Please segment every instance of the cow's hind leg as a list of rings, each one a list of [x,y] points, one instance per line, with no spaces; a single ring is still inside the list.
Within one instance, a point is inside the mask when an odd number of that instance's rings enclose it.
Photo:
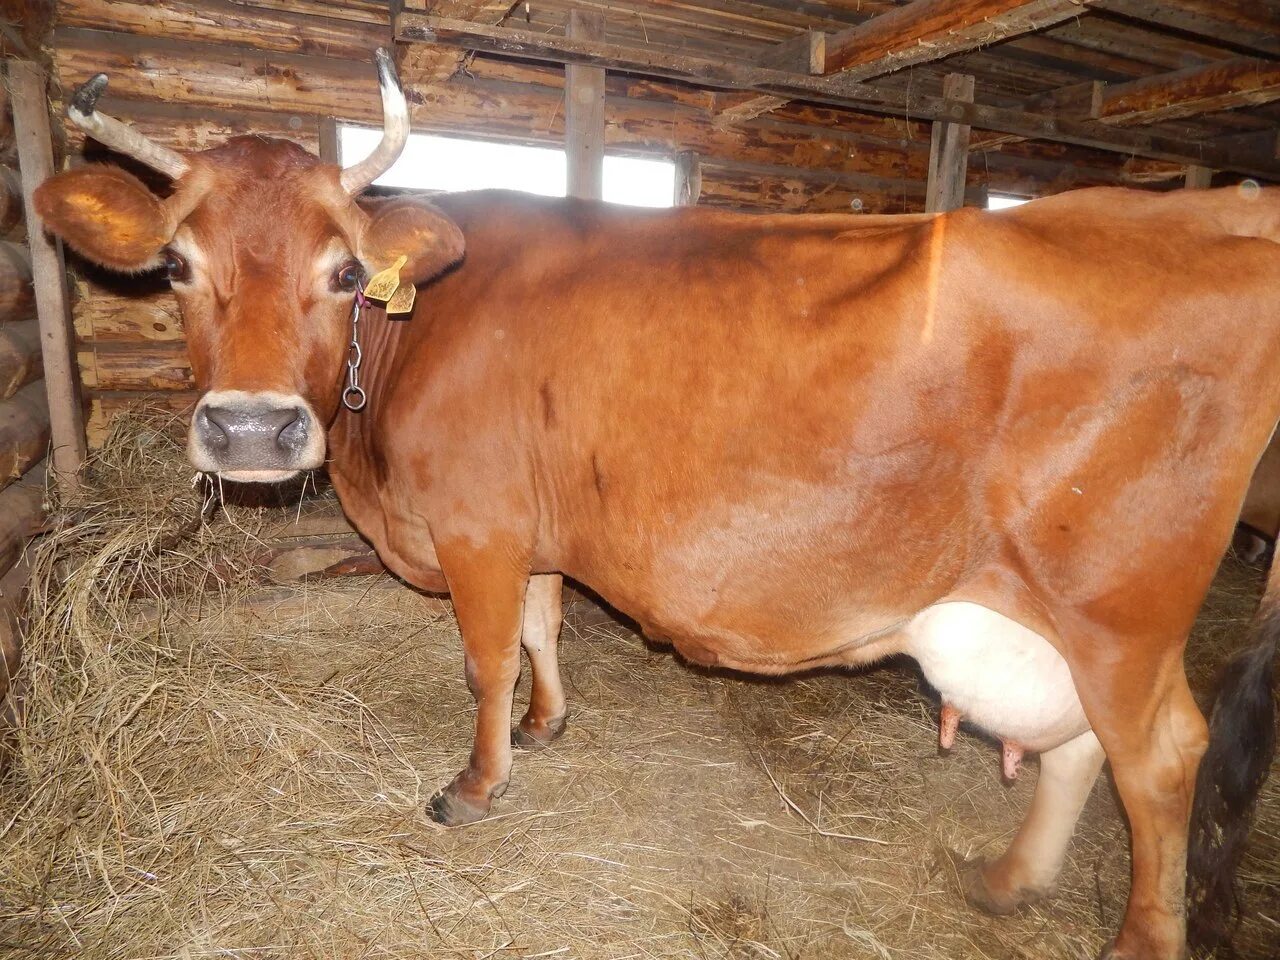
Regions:
[[[526,595],[521,636],[521,643],[528,657],[532,674],[530,700],[527,711],[512,732],[512,741],[518,748],[535,749],[548,745],[564,732],[567,718],[566,701],[559,671],[557,649],[562,620],[562,577],[558,575],[541,575],[531,577]]]
[[[437,822],[455,827],[485,817],[493,800],[505,793],[513,760],[510,729],[515,684],[518,677],[521,628],[528,574],[513,566],[513,550],[495,544],[483,550],[467,545],[437,545],[437,552],[448,584],[463,641],[466,680],[476,703],[475,734],[469,764],[430,801],[430,814]]]
[[[960,875],[965,894],[970,903],[995,914],[1007,914],[1050,893],[1059,873],[1079,816],[1101,769],[1104,757],[1101,745],[1092,732],[1087,732],[1040,755],[1040,774],[1028,814],[1010,846],[1002,856],[992,862],[972,861],[960,864]]]
[[[1073,652],[1071,659],[1082,703],[1111,763],[1114,779],[1131,826],[1132,878],[1129,901],[1119,933],[1103,955],[1117,960],[1180,960],[1185,954],[1185,883],[1188,825],[1199,762],[1207,742],[1207,726],[1191,695],[1181,661],[1182,644],[1115,638]]]

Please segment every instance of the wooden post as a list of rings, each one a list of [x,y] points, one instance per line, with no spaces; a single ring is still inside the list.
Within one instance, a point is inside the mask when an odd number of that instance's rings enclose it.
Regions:
[[[675,206],[693,206],[697,204],[701,188],[701,166],[698,154],[694,151],[682,151],[677,154],[675,162],[675,177],[673,202]]]
[[[963,205],[966,176],[970,125],[941,121],[935,121],[932,126],[931,146],[926,193],[926,212],[942,212],[958,208]],[[975,82],[973,75],[949,74],[944,78],[943,95],[945,99],[973,103]]]
[[[318,142],[318,151],[321,161],[331,164],[340,164],[340,144],[337,121],[332,117],[323,117],[319,119],[318,129],[319,133]]]
[[[13,101],[13,113],[29,242],[52,439],[52,465],[57,481],[65,492],[75,488],[79,469],[86,455],[86,441],[71,329],[64,260],[60,243],[46,236],[35,210],[33,196],[37,186],[54,174],[48,100],[44,73],[33,63],[15,60],[9,62],[8,75]]]
[[[1185,187],[1189,189],[1209,189],[1215,170],[1206,167],[1195,165],[1188,165],[1185,174]]]
[[[605,70],[598,67],[566,65],[566,127],[567,191],[570,196],[591,199],[602,199],[603,192]],[[577,40],[602,41],[604,37],[604,18],[601,14],[574,9],[569,12],[568,37]]]

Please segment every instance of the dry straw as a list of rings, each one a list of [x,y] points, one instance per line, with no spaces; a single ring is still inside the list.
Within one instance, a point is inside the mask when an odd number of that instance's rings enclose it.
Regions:
[[[908,666],[771,683],[689,670],[588,606],[571,615],[562,651],[574,715],[564,740],[549,752],[518,756],[511,790],[484,824],[447,832],[424,819],[423,802],[466,758],[472,716],[452,617],[386,579],[271,587],[256,583],[245,561],[283,507],[218,506],[188,480],[178,426],[145,415],[119,424],[36,558],[20,762],[0,787],[0,956],[18,958],[575,958],[1090,958],[1118,923],[1127,881],[1127,834],[1106,784],[1095,790],[1057,898],[1008,919],[979,916],[960,901],[943,850],[990,854],[1007,841],[1028,801],[1035,770],[1012,789],[1000,785],[995,747],[968,735],[949,758],[936,756],[934,710]],[[1242,956],[1268,957],[1280,929],[1280,791],[1273,777],[1246,873]],[[1200,682],[1239,641],[1260,585],[1256,571],[1228,563],[1207,606],[1190,649]]]

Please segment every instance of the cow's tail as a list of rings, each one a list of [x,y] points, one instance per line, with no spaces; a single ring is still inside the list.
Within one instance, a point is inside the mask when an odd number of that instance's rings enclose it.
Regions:
[[[1276,708],[1273,689],[1280,632],[1280,558],[1272,566],[1265,594],[1252,625],[1252,643],[1227,664],[1210,721],[1209,743],[1199,769],[1191,818],[1188,857],[1188,939],[1192,946],[1207,950],[1228,944],[1235,922],[1236,902],[1235,873],[1243,855],[1256,802],[1276,753]]]

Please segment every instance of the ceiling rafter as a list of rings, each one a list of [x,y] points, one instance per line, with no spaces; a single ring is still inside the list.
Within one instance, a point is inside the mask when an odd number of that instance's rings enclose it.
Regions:
[[[1163,160],[1202,165],[1270,179],[1280,179],[1280,164],[1274,157],[1245,153],[1145,131],[1111,127],[1097,122],[928,96],[856,81],[843,74],[818,77],[721,59],[675,54],[638,45],[579,40],[528,31],[404,13],[396,19],[396,38],[411,43],[431,43],[544,62],[588,64],[639,75],[676,79],[714,90],[741,90],[756,94],[837,106],[874,113],[967,124],[980,129]]]

